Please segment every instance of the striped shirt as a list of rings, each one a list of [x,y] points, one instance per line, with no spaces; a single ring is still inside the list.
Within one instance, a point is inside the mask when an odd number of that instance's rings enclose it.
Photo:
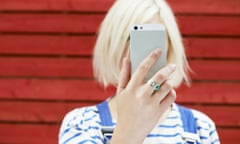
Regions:
[[[104,136],[101,130],[102,127],[100,119],[99,112],[96,106],[88,106],[90,107],[77,108],[69,112],[65,117],[63,121],[60,129],[59,138],[59,144],[104,144]],[[183,126],[181,119],[180,113],[176,104],[173,104],[173,107],[164,121],[153,129],[144,140],[144,144],[184,144],[185,142],[182,136],[184,131]],[[218,144],[220,143],[214,122],[210,118],[204,114],[196,110],[192,110],[193,115],[196,122],[197,129],[197,133],[200,139],[199,143],[204,144]],[[113,127],[117,124],[113,121]]]

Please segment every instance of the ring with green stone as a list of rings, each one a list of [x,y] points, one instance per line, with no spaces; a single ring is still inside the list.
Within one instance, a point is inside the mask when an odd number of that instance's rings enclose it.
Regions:
[[[160,88],[160,84],[156,84],[153,89],[154,91],[158,91]]]
[[[158,91],[160,88],[160,84],[159,84],[151,79],[148,81],[148,84],[152,87],[154,91]]]

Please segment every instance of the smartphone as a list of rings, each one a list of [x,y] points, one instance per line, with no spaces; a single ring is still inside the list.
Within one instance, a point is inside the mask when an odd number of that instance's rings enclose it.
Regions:
[[[149,80],[159,69],[166,65],[166,33],[164,25],[160,24],[136,24],[131,27],[130,34],[130,50],[131,70],[131,75],[134,73],[138,66],[154,49],[159,48],[160,48],[162,52],[160,57],[155,64],[150,70],[146,76],[145,77],[145,81]]]

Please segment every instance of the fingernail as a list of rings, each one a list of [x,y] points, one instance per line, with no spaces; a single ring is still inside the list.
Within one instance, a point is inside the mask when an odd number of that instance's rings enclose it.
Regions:
[[[170,67],[173,71],[174,70],[176,69],[176,64],[171,64]]]
[[[157,48],[153,51],[156,53],[160,53],[161,51],[161,49],[159,48]]]
[[[128,57],[124,57],[123,61],[124,63],[128,63],[129,62],[129,58]]]

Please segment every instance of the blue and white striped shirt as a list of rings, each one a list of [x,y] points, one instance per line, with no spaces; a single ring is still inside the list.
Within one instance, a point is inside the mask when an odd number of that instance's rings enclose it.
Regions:
[[[100,120],[99,112],[96,106],[91,106],[89,107],[77,108],[69,112],[65,117],[63,121],[60,129],[59,138],[59,144],[104,144],[104,137],[101,131],[102,126]],[[177,105],[173,103],[173,106],[167,117],[161,124],[157,125],[145,139],[144,144],[184,144],[185,142],[182,136],[182,134],[184,131],[182,124],[181,117]],[[196,110],[192,110],[194,118],[196,122],[197,128],[197,133],[200,139],[199,143],[204,144],[218,144],[220,143],[214,122],[210,118],[204,114]],[[116,126],[114,122],[113,127]]]

